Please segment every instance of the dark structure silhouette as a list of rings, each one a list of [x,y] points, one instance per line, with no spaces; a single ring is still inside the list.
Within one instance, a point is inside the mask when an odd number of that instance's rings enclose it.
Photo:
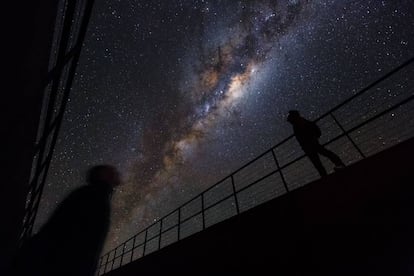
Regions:
[[[97,264],[110,223],[110,201],[112,193],[114,187],[120,184],[120,177],[118,172],[114,167],[107,165],[100,165],[92,168],[88,171],[87,180],[89,185],[84,186],[74,191],[64,200],[41,230],[23,245],[14,262],[11,275],[29,275],[38,276],[56,275],[79,276],[94,275]]]
[[[335,169],[343,168],[345,165],[338,155],[322,146],[318,140],[321,135],[321,131],[319,127],[315,123],[303,118],[297,110],[290,110],[287,119],[287,121],[292,124],[295,136],[298,142],[303,150],[309,158],[321,176],[326,176],[327,172],[322,163],[320,159],[319,154],[323,155],[332,161],[336,165]]]

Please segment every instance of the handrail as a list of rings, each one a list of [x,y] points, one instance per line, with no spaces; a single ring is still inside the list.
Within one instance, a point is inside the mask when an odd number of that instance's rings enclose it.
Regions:
[[[158,251],[162,246],[162,238],[164,233],[177,229],[177,242],[181,239],[180,228],[182,224],[201,215],[202,225],[202,231],[207,227],[205,217],[205,212],[234,197],[235,215],[241,213],[237,195],[278,172],[281,179],[286,193],[290,192],[291,188],[289,187],[284,175],[283,170],[304,159],[306,155],[302,154],[281,165],[276,157],[276,150],[295,137],[292,134],[279,142],[272,147],[248,162],[197,195],[191,198],[181,205],[154,222],[118,246],[101,256],[98,274],[101,275],[114,269],[115,261],[120,260],[119,266],[123,266],[126,254],[131,254],[129,257],[129,262],[133,261],[135,249],[143,247],[141,257],[148,254],[148,243],[158,238]],[[342,132],[323,144],[326,146],[338,141],[342,138],[346,138],[359,154],[359,160],[366,158],[367,154],[362,151],[356,140],[352,139],[351,134],[370,123],[403,106],[414,100],[414,93],[388,108],[348,129],[347,130],[333,114],[335,112],[380,83],[399,72],[404,68],[414,62],[414,56],[375,81],[371,83],[349,98],[334,107],[314,120],[316,122],[328,117],[332,118],[334,123]],[[258,160],[270,153],[274,161],[275,168],[248,184],[238,189],[235,184],[235,175]],[[230,181],[232,192],[222,197],[222,198],[207,206],[205,202],[205,196],[208,192],[222,184],[224,185],[226,181]],[[195,200],[201,200],[201,210],[193,213],[184,219],[182,217],[181,210]],[[167,219],[177,212],[177,222],[163,229],[163,221]],[[155,234],[148,238],[148,231],[159,224],[158,234]],[[136,244],[137,238],[145,233],[144,241]],[[133,240],[132,247],[126,250],[127,245]],[[122,250],[121,255],[117,256],[118,250]],[[107,268],[110,263],[110,269]]]

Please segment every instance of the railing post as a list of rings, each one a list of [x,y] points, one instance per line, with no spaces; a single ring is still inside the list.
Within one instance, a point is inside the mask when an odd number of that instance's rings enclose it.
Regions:
[[[159,237],[158,246],[158,250],[162,249],[161,248],[161,241],[162,231],[163,219],[161,218],[160,222]]]
[[[204,193],[205,192],[201,193],[201,204],[202,220],[202,228],[204,231],[205,227],[205,208],[204,197]]]
[[[111,270],[112,271],[114,266],[116,255],[118,247],[116,247],[114,251],[114,255],[112,259]]]
[[[131,253],[130,262],[134,261],[133,260],[133,256],[135,248],[136,239],[136,235],[135,237],[134,235],[133,242],[131,250]]]
[[[122,266],[125,249],[126,243],[125,241],[123,244],[121,256],[120,266]]]
[[[145,233],[144,243],[143,252],[142,256],[145,256],[146,250],[147,240],[148,232],[148,228],[146,228]]]
[[[177,232],[177,241],[181,240],[180,239],[180,233],[181,217],[181,208],[178,208],[178,217]]]
[[[104,272],[105,274],[107,271],[107,266],[109,262],[109,258],[110,252],[108,252],[106,256],[106,258]]]
[[[231,181],[232,185],[233,193],[235,200],[236,210],[237,214],[240,214],[240,212],[238,200],[235,186],[233,174],[231,176]]]
[[[342,131],[343,133],[350,141],[359,153],[363,159],[367,157],[363,154],[363,153],[361,149],[360,149],[349,135],[347,132],[336,118],[331,111],[330,113],[329,113],[332,118]]]
[[[287,183],[280,167],[280,165],[276,157],[276,155],[274,151],[274,148],[271,149],[272,155],[273,157],[275,162],[280,175],[284,186],[286,190],[286,192],[290,192],[289,191],[287,184]]]

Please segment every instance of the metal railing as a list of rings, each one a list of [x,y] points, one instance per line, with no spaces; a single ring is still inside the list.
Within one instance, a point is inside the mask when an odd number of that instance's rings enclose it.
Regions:
[[[101,256],[97,273],[101,275],[153,252],[202,230],[214,224],[229,218],[276,197],[280,196],[320,178],[317,172],[303,153],[293,136],[291,135],[190,200],[153,223],[112,250]],[[322,130],[321,143],[339,154],[344,161],[348,164],[358,161],[410,138],[414,136],[414,69],[413,62],[413,57],[390,72],[361,90],[315,120]]]
[[[38,136],[33,157],[33,163],[31,176],[26,199],[25,213],[23,221],[22,231],[20,235],[20,245],[31,235],[39,206],[49,168],[58,136],[69,95],[75,74],[93,5],[94,0],[61,0],[57,18],[63,20],[56,24],[53,47],[50,59],[49,72],[44,81],[43,88],[43,102],[41,119],[38,131]]]

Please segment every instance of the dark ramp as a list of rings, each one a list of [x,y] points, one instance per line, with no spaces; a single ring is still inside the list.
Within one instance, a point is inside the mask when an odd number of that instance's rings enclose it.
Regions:
[[[339,275],[414,275],[414,138],[350,166],[343,170],[284,195],[162,249],[113,271],[105,275],[246,275]]]

